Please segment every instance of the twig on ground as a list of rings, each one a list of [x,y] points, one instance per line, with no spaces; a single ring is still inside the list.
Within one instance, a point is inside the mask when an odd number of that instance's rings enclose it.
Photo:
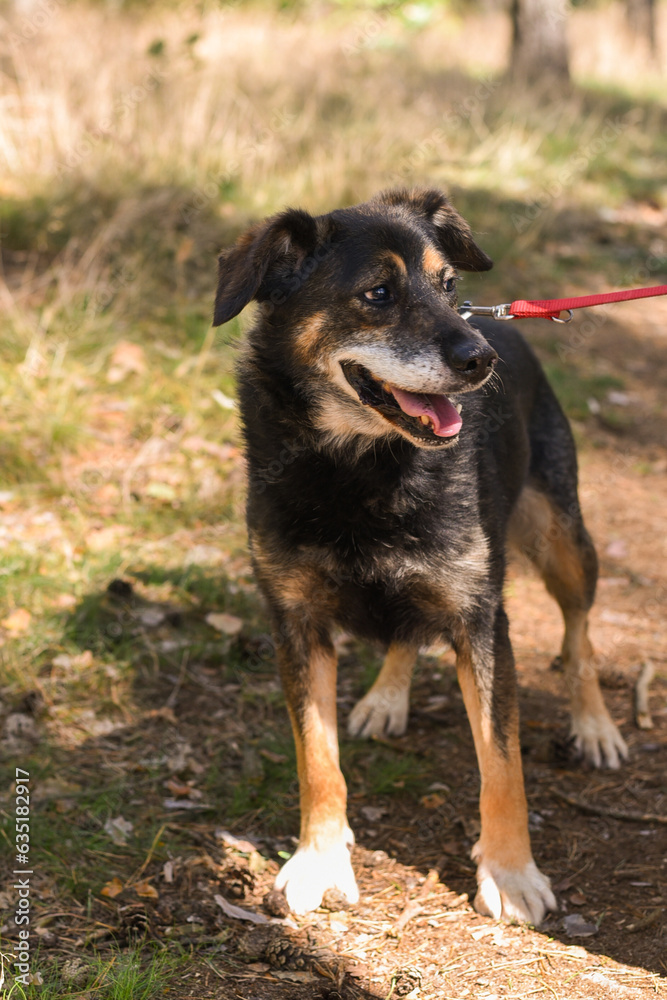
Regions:
[[[649,699],[649,686],[655,675],[655,669],[654,665],[650,660],[643,663],[634,688],[634,709],[635,721],[637,728],[644,730],[652,729],[654,725],[650,712]]]
[[[648,912],[647,914],[636,922],[627,926],[626,930],[630,933],[637,933],[659,922],[664,911],[664,907],[657,907]]]
[[[636,813],[587,803],[566,794],[553,787],[551,791],[553,795],[583,812],[631,822],[655,822],[667,825],[667,816],[650,813]]]
[[[155,836],[143,863],[128,882],[125,884],[125,888],[128,888],[139,880],[152,859],[155,850],[159,841],[167,826],[167,824],[163,824],[158,831]]]
[[[173,710],[177,702],[178,696],[186,676],[187,672],[187,666],[189,655],[189,651],[185,649],[180,666],[179,674],[173,689],[165,703],[165,707]]]
[[[425,881],[418,895],[415,899],[409,901],[397,919],[393,927],[387,932],[390,936],[394,937],[398,936],[407,923],[416,916],[423,910],[423,902],[432,890],[439,883],[439,876],[437,870],[433,869],[429,871]]]

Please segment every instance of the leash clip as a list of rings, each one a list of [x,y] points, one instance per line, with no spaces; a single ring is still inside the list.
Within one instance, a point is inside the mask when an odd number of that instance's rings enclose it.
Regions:
[[[530,313],[521,313],[517,316],[511,312],[512,305],[517,304],[524,305],[524,303],[505,303],[492,306],[484,306],[474,305],[469,301],[464,301],[463,305],[458,308],[458,311],[464,320],[468,320],[472,316],[476,315],[483,316],[489,316],[496,320],[510,320],[516,318],[525,318],[530,317]],[[548,318],[557,323],[564,324],[571,322],[573,315],[572,309],[559,310],[564,311],[568,314],[566,318],[560,318],[555,315],[534,316],[534,318]]]
[[[465,321],[474,315],[485,316],[489,316],[496,320],[510,320],[514,318],[510,311],[511,307],[511,303],[505,303],[493,306],[482,306],[474,305],[469,301],[464,301],[462,306],[457,310]]]

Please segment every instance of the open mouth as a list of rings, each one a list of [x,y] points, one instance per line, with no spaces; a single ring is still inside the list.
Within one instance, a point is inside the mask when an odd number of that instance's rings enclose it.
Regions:
[[[461,428],[460,404],[453,404],[445,394],[417,393],[405,390],[377,378],[365,367],[355,362],[345,361],[340,363],[345,377],[357,394],[362,404],[370,406],[398,428],[427,445],[443,446],[455,440]]]

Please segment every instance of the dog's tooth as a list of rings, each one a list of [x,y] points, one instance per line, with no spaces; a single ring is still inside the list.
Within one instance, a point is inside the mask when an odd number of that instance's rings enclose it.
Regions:
[[[420,419],[421,423],[425,426],[429,426],[431,422],[430,418],[425,414],[421,414]]]
[[[454,406],[456,410],[457,410],[459,414],[462,412],[462,404],[459,402],[455,403],[454,402]]]

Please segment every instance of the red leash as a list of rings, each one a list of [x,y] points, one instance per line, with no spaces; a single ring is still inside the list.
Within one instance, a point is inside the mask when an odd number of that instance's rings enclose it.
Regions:
[[[657,296],[667,295],[667,285],[600,294],[549,300],[519,300],[494,306],[476,306],[469,302],[464,302],[459,311],[466,319],[473,315],[487,315],[499,320],[508,320],[516,318],[544,318],[567,324],[572,318],[572,310],[604,304]],[[560,311],[569,311],[569,317],[563,320],[559,318]]]

